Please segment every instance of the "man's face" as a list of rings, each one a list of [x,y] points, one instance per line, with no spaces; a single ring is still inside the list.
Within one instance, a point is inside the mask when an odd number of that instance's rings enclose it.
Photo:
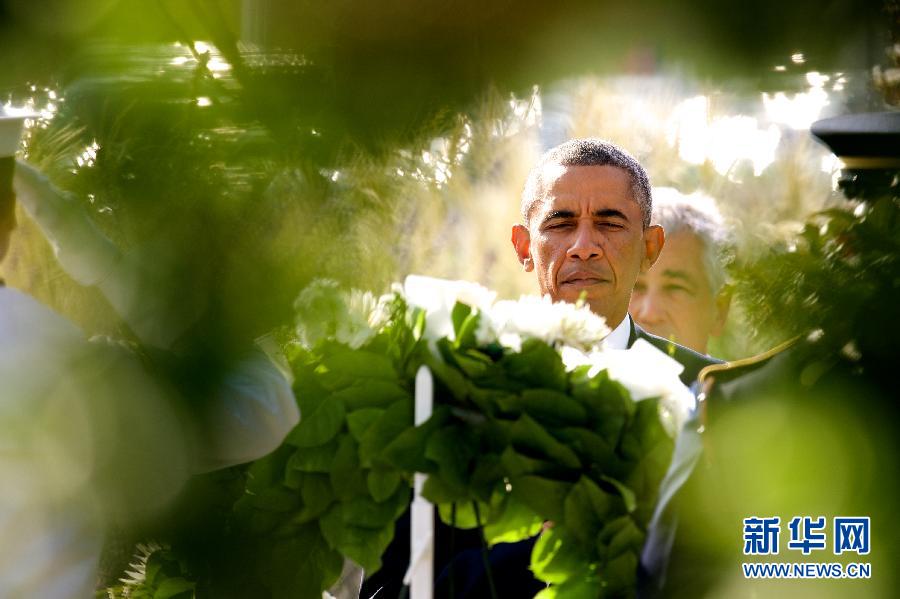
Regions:
[[[638,274],[647,270],[654,262],[664,241],[660,227],[643,228],[641,210],[633,195],[630,177],[626,171],[614,166],[573,166],[547,165],[543,172],[540,196],[531,209],[528,227],[517,225],[513,227],[513,244],[526,271],[535,270],[541,294],[549,294],[553,300],[575,302],[584,294],[587,303],[594,312],[604,317],[611,327],[618,325],[626,315],[630,296]]]
[[[710,285],[703,259],[703,242],[691,232],[682,231],[666,239],[665,247],[655,265],[645,274],[639,276],[632,295],[629,310],[635,321],[647,331],[701,352],[705,354],[709,337],[720,334],[728,311],[728,299],[724,296],[718,297]]]

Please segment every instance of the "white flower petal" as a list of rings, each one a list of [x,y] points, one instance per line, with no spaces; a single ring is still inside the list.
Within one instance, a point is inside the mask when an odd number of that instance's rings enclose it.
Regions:
[[[483,313],[489,310],[496,297],[495,293],[478,284],[466,281],[455,281],[409,274],[405,281],[403,289],[403,295],[410,306],[426,310],[426,339],[435,340],[445,337],[454,339],[452,312],[457,302],[466,304]],[[482,339],[487,338],[486,329],[482,329]]]
[[[553,303],[549,297],[523,296],[518,301],[506,300],[496,302],[483,317],[486,331],[492,331],[494,337],[501,338],[508,333],[514,333],[522,338],[534,338],[555,346],[566,345],[584,350],[596,349],[609,332],[604,320],[585,307],[581,307],[565,302]],[[484,337],[491,336],[485,332]]]
[[[630,349],[624,350],[603,349],[590,353],[587,357],[592,366],[588,376],[595,376],[604,369],[611,378],[624,386],[635,401],[656,397],[660,398],[659,404],[661,421],[670,436],[675,437],[695,407],[695,399],[690,390],[684,386],[679,377],[684,368],[681,364],[645,340],[639,339]],[[568,359],[576,361],[578,357],[570,353]]]

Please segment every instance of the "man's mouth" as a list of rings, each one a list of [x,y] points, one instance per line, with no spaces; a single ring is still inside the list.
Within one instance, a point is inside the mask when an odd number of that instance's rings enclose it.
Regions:
[[[565,277],[561,284],[564,286],[577,287],[586,287],[606,282],[606,279],[595,273],[584,272],[586,273],[574,273]]]

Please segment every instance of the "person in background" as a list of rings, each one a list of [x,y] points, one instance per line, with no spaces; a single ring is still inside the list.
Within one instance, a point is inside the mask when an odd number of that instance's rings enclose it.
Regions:
[[[666,237],[665,246],[654,266],[638,276],[630,301],[629,312],[636,323],[650,333],[673,341],[701,353],[707,353],[708,340],[721,334],[728,315],[731,297],[726,284],[725,262],[728,234],[722,218],[712,199],[699,193],[686,195],[673,188],[661,187],[653,190],[653,205],[652,222],[663,227]]]

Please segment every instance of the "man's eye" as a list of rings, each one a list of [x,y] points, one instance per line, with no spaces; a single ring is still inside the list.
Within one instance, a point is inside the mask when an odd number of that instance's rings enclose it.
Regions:
[[[689,295],[693,295],[692,291],[686,287],[681,285],[667,285],[665,288],[667,292],[672,293],[683,293]]]
[[[571,223],[565,222],[556,222],[545,225],[545,229],[550,230],[556,230],[565,229],[571,227]]]
[[[625,228],[621,223],[608,221],[602,221],[597,224],[598,227],[605,230],[619,230]]]

